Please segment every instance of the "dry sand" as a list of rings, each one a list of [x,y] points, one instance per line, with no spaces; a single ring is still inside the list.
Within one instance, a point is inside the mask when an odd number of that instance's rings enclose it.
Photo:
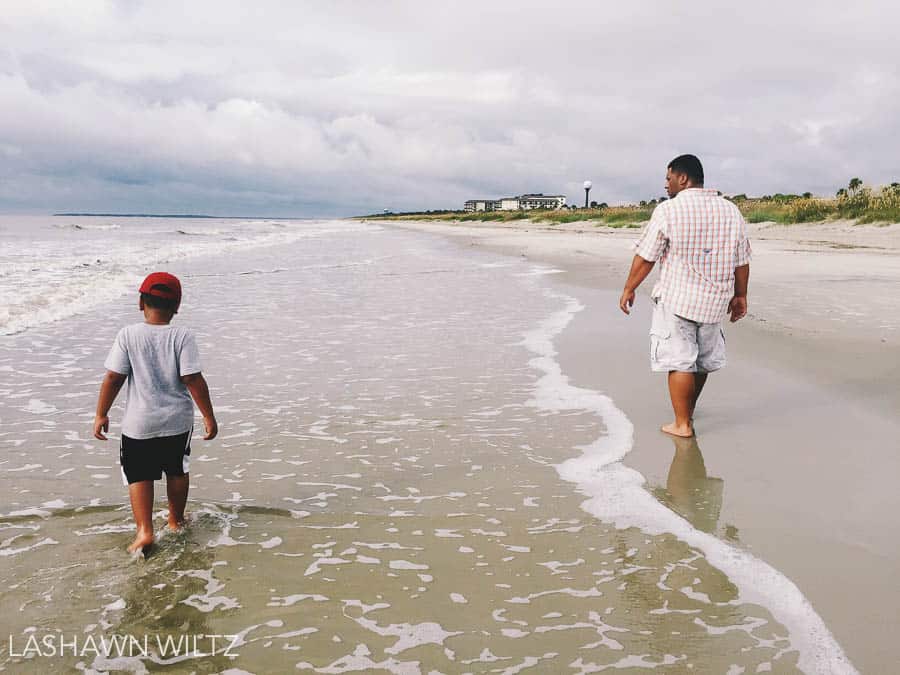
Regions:
[[[857,225],[845,222],[816,225],[751,225],[753,248],[749,318],[727,328],[729,367],[711,377],[697,413],[697,440],[708,474],[724,481],[718,531],[783,571],[802,589],[861,672],[896,672],[900,658],[897,571],[900,567],[900,494],[895,485],[900,472],[900,386],[900,226]],[[643,284],[632,317],[621,315],[616,306],[638,232],[586,224],[390,222],[390,226],[404,227],[452,237],[460,243],[545,262],[566,270],[558,276],[586,306],[558,340],[561,365],[574,384],[607,392],[635,424],[635,447],[625,462],[643,473],[653,491],[666,499],[665,487],[676,448],[657,428],[671,416],[664,379],[649,372],[646,349],[649,314],[647,298],[655,273]]]

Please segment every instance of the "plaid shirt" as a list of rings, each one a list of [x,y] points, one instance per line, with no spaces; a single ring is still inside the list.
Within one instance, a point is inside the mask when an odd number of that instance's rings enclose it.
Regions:
[[[659,261],[660,277],[652,292],[652,298],[661,300],[674,314],[699,323],[716,323],[723,320],[734,293],[734,269],[750,262],[751,250],[745,222],[737,206],[720,196],[715,189],[687,188],[655,208],[650,221],[634,247],[636,254],[650,262]]]

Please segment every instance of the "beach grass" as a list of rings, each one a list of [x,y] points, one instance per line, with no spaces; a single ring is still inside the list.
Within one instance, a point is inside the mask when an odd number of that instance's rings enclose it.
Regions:
[[[739,207],[747,221],[752,223],[771,222],[787,224],[811,223],[839,219],[853,220],[860,224],[877,223],[900,223],[900,182],[876,188],[866,186],[858,179],[852,179],[847,187],[839,190],[834,198],[815,197],[807,193],[803,195],[785,194],[768,195],[760,198],[748,198],[741,194],[731,198]]]
[[[524,211],[507,211],[505,212],[485,212],[465,213],[462,215],[457,215],[455,218],[461,221],[501,221],[505,222],[510,221],[527,219],[530,215]]]
[[[813,223],[841,219],[851,220],[860,224],[881,223],[900,223],[900,182],[875,188],[864,185],[860,179],[854,178],[832,198],[817,197],[808,192],[801,195],[777,193],[760,197],[749,197],[742,194],[726,197],[736,204],[749,223],[773,222],[783,224]],[[639,227],[649,220],[658,202],[653,201],[630,205],[608,206],[602,203],[599,207],[551,210],[466,212],[462,211],[436,211],[378,214],[361,217],[373,219],[402,220],[427,220],[465,222],[505,222],[526,220],[552,225],[589,221],[592,225],[618,228],[627,227]]]

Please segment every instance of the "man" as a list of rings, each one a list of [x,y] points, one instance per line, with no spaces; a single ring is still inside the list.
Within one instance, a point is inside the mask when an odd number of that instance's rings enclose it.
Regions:
[[[667,372],[669,390],[675,417],[674,422],[662,426],[662,431],[679,437],[692,437],[694,409],[709,373],[725,365],[725,341],[721,323],[727,314],[734,323],[746,315],[751,250],[746,225],[738,208],[715,190],[704,189],[704,173],[699,159],[692,155],[682,155],[669,162],[666,175],[666,191],[670,198],[656,207],[648,225],[635,246],[636,253],[619,304],[624,314],[630,314],[636,289],[659,261],[660,277],[651,294],[654,305],[650,334],[651,369],[655,372]]]

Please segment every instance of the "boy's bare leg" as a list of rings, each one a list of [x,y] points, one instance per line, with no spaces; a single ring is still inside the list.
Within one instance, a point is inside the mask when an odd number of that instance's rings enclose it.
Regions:
[[[134,553],[153,543],[154,537],[152,522],[152,512],[154,497],[154,481],[140,481],[129,484],[129,494],[134,518],[137,529],[136,537],[127,549],[129,553]]]
[[[675,421],[661,427],[662,431],[677,436],[686,438],[693,436],[693,431],[691,419],[695,402],[697,397],[695,373],[690,372],[670,371],[668,375],[668,383],[671,400],[675,417]]]
[[[189,474],[185,474],[180,476],[167,476],[167,493],[169,505],[168,520],[168,525],[170,529],[178,529],[184,525],[185,519],[184,515],[189,488]]]

